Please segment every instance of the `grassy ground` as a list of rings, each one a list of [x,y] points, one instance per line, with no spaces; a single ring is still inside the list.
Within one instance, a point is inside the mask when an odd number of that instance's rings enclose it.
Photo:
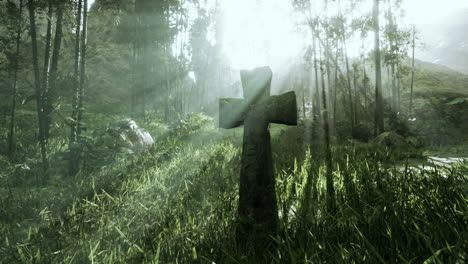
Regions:
[[[109,165],[91,168],[76,177],[65,177],[57,170],[48,184],[38,185],[35,181],[34,167],[18,183],[10,180],[14,172],[2,174],[0,210],[0,263],[246,263],[246,259],[235,245],[234,227],[236,212],[242,128],[227,130],[215,129],[209,119],[201,117],[169,127],[149,122],[144,125],[158,138],[155,149],[151,152],[132,159],[120,159]],[[370,144],[351,143],[332,147],[337,209],[332,215],[326,211],[325,167],[322,158],[320,141],[314,141],[310,149],[304,143],[304,126],[290,127],[273,125],[271,130],[280,217],[280,232],[275,239],[275,245],[265,253],[270,263],[463,263],[468,261],[468,164],[460,164],[451,168],[426,171],[399,170],[394,164],[407,152],[378,148]],[[15,168],[17,174],[22,168]]]

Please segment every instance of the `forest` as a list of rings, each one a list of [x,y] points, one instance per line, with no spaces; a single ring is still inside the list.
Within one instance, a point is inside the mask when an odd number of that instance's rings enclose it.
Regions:
[[[0,263],[220,263],[468,263],[468,30],[468,5],[465,1],[378,0],[0,0]]]

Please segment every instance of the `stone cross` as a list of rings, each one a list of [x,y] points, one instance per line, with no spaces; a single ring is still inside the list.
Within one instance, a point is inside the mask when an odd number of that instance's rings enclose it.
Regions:
[[[228,129],[244,125],[243,145],[242,150],[239,197],[237,236],[237,241],[253,243],[253,246],[260,246],[270,235],[274,235],[277,229],[278,213],[276,201],[275,182],[273,169],[269,127],[269,123],[292,125],[297,125],[297,113],[296,96],[293,91],[277,96],[270,96],[270,89],[272,77],[272,70],[268,67],[262,67],[251,70],[244,70],[240,72],[244,95],[244,99],[226,98],[220,100],[219,111],[219,127]]]

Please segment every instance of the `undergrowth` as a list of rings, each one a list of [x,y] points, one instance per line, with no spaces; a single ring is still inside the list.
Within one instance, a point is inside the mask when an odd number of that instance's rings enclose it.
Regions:
[[[34,186],[33,181],[26,181],[2,188],[2,199],[0,205],[0,263],[245,263],[246,259],[235,245],[235,219],[237,210],[238,188],[242,129],[226,130],[214,129],[209,118],[194,116],[165,128],[148,122],[147,127],[158,129],[155,149],[149,153],[128,159],[123,159],[103,168],[89,169],[73,178],[56,175],[44,186]],[[326,213],[326,200],[325,167],[319,144],[303,145],[303,129],[277,126],[272,129],[272,140],[280,221],[280,233],[274,238],[275,246],[265,254],[272,263],[461,263],[468,262],[468,164],[461,163],[450,168],[437,167],[421,170],[395,166],[395,161],[412,153],[401,150],[382,149],[370,144],[353,144],[333,146],[333,173],[337,208],[335,214]]]

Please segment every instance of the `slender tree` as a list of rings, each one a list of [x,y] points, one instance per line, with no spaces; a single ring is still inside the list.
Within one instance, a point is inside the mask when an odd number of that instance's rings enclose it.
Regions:
[[[364,105],[365,124],[366,129],[367,127],[368,129],[368,116],[367,112],[368,106],[367,94],[369,90],[368,83],[369,79],[367,75],[366,68],[366,61],[364,53],[363,53],[362,57],[363,63],[362,61],[363,71],[363,87]]]
[[[374,135],[376,136],[384,132],[384,122],[383,105],[382,90],[381,67],[380,40],[379,17],[379,0],[374,0],[373,13],[373,17],[374,25],[373,23],[374,31],[374,49],[375,65],[376,73],[375,96],[375,102],[374,123],[375,121],[374,128]]]
[[[348,57],[347,50],[346,38],[344,34],[344,29],[343,32],[342,38],[343,44],[343,54],[345,59],[346,71],[347,89],[348,95],[349,113],[351,124],[351,133],[353,133],[355,122],[354,106],[352,92],[351,77],[350,75],[351,73],[349,65],[349,61]]]
[[[392,8],[392,1],[388,0],[388,15],[387,13],[388,20],[388,26],[389,58],[390,69],[391,87],[391,95],[392,111],[398,111],[398,104],[397,100],[398,98],[398,94],[396,82],[396,55],[397,57],[396,50],[397,48],[396,43],[397,33],[396,26],[394,22]]]
[[[48,95],[47,105],[45,106],[46,120],[46,133],[48,136],[51,124],[51,116],[53,109],[52,104],[56,99],[56,82],[57,78],[58,66],[59,59],[63,32],[62,33],[63,19],[63,3],[57,3],[56,10],[56,16],[57,16],[55,29],[54,44],[51,63],[49,76]]]
[[[38,119],[39,140],[41,149],[42,163],[44,171],[47,171],[48,167],[49,167],[47,157],[46,144],[46,140],[44,130],[44,119],[43,102],[41,88],[40,72],[39,69],[38,54],[37,39],[36,30],[35,11],[34,0],[29,0],[29,5],[30,31],[31,38],[32,44],[32,54],[34,77],[34,84],[35,90]]]
[[[14,63],[12,88],[13,94],[12,100],[11,117],[10,128],[8,138],[8,152],[11,159],[14,155],[14,147],[15,125],[16,99],[17,95],[17,86],[19,63],[20,44],[21,40],[22,24],[23,0],[20,0],[19,4],[18,21],[18,25],[16,37],[16,47]]]
[[[164,58],[165,82],[165,89],[164,94],[166,95],[166,99],[164,105],[164,120],[165,122],[169,122],[170,118],[170,110],[169,99],[170,89],[171,83],[169,75],[170,72],[168,59],[169,57],[168,49],[169,49],[168,45],[169,45],[168,41],[166,39],[164,46],[165,60]]]
[[[359,123],[358,108],[357,106],[361,104],[360,103],[359,97],[357,93],[357,88],[358,84],[357,83],[358,76],[358,71],[357,64],[355,63],[352,64],[353,72],[353,80],[354,96],[353,113],[355,125]],[[354,126],[353,129],[354,131]]]
[[[304,85],[302,81],[301,80],[300,85],[302,101],[302,109],[304,121],[306,118],[306,109],[305,96]]]
[[[46,19],[47,19],[46,36],[45,44],[44,61],[42,81],[43,102],[44,120],[44,136],[47,141],[49,137],[49,104],[50,104],[49,99],[49,91],[50,57],[50,53],[52,38],[52,19],[53,9],[52,4],[53,3],[49,2],[48,7],[48,11]]]
[[[132,50],[132,70],[131,97],[131,111],[134,119],[137,115],[137,104],[138,86],[137,79],[138,65],[139,43],[139,26],[140,20],[139,16],[138,1],[135,1],[133,5],[133,37],[131,42]]]
[[[75,40],[74,63],[74,74],[73,83],[74,89],[72,105],[72,119],[74,120],[74,124],[71,128],[71,132],[70,143],[73,143],[77,141],[77,131],[78,113],[79,109],[78,108],[78,104],[80,92],[79,84],[80,62],[80,42],[81,24],[81,20],[82,14],[81,16],[82,6],[82,0],[77,0],[76,16],[75,35]]]
[[[316,106],[317,115],[319,118],[320,121],[321,119],[320,115],[321,111],[321,100],[320,91],[319,80],[318,69],[317,50],[317,37],[315,31],[316,30],[312,30],[313,46],[313,57],[314,71],[315,91],[316,96],[317,94],[317,99],[315,104]],[[312,27],[317,27],[317,24],[313,25],[310,26]]]
[[[334,188],[332,170],[333,170],[331,149],[330,142],[329,116],[327,102],[326,88],[325,81],[325,72],[324,65],[321,65],[320,68],[321,72],[322,88],[322,105],[323,109],[322,114],[324,132],[325,146],[325,152],[326,174],[327,201],[327,209],[330,214],[334,213],[336,207],[335,194],[335,190]],[[321,45],[319,45],[319,49],[320,49],[319,53],[322,54],[321,49]]]
[[[415,53],[415,25],[413,25],[412,35],[412,58],[411,75],[410,94],[409,114],[409,117],[412,117],[413,101],[413,96],[414,78],[414,71]]]
[[[397,78],[397,108],[400,113],[401,109],[401,64],[399,64],[397,68]]]
[[[79,89],[78,106],[77,123],[76,121],[77,136],[81,136],[82,126],[82,118],[84,110],[83,104],[85,88],[86,84],[86,59],[87,37],[87,24],[88,4],[88,0],[83,0],[83,17],[81,42],[80,49],[81,47],[80,56],[80,74]]]
[[[352,93],[351,77],[350,75],[351,73],[349,64],[349,60],[347,51],[346,32],[346,28],[345,19],[342,15],[341,11],[341,7],[340,9],[339,20],[342,22],[338,25],[339,27],[339,39],[340,37],[342,42],[343,48],[343,55],[345,60],[346,72],[347,89],[348,95],[349,115],[351,123],[351,134],[353,134],[355,123],[354,105]]]
[[[74,89],[72,103],[72,116],[73,122],[71,128],[70,140],[69,144],[70,152],[74,157],[70,162],[69,174],[74,175],[78,172],[78,168],[79,164],[76,156],[79,155],[75,146],[78,139],[78,132],[79,112],[80,80],[79,73],[80,75],[80,41],[82,9],[82,0],[78,0],[76,4],[77,8],[76,9],[75,41],[74,60],[74,68],[73,85]]]
[[[335,130],[336,127],[336,122],[337,110],[336,112],[337,106],[337,92],[339,84],[339,77],[338,73],[339,67],[335,67],[334,74],[334,82],[333,93],[332,104],[333,112],[332,121],[333,125],[332,125]],[[336,39],[336,44],[335,42],[336,49],[334,61],[334,65],[338,65],[338,61],[340,52],[339,51],[339,46],[338,39]]]

